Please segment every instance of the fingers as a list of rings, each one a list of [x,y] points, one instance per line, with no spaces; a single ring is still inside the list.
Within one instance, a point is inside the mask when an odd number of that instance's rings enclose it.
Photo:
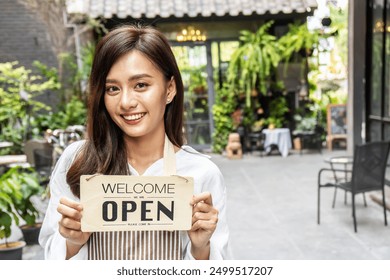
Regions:
[[[83,211],[81,210],[83,209],[81,204],[75,201],[65,197],[61,197],[63,198],[60,198],[60,204],[62,204],[71,208],[76,209],[79,211]]]
[[[192,217],[192,223],[193,227],[199,221],[201,221],[197,224],[203,224],[208,225],[208,224],[215,227],[218,222],[218,212],[215,208],[211,211],[206,213],[202,212],[194,212],[193,216]]]
[[[65,217],[68,217],[78,221],[80,221],[82,208],[81,204],[75,201],[65,198],[61,198],[58,206],[57,209],[58,212]]]
[[[67,242],[80,246],[86,243],[89,238],[90,233],[82,232],[81,229],[81,223],[82,211],[83,209],[81,204],[77,202],[64,197],[60,199],[57,210],[62,216],[59,222],[58,221],[59,229],[58,227],[59,232],[63,237],[67,239]]]
[[[68,229],[69,228],[60,227],[59,230],[60,234],[65,238],[66,238],[68,242],[75,245],[79,245],[81,246],[87,242],[91,234],[90,232],[85,232]]]
[[[191,231],[203,230],[204,231],[213,233],[216,228],[217,224],[217,223],[210,220],[197,220],[192,226],[190,230]]]
[[[198,195],[194,195],[190,204],[194,206],[193,207],[192,226],[191,231],[195,231],[201,229],[208,231],[214,231],[218,222],[218,215],[219,213],[217,209],[213,207],[212,202],[212,197],[210,193],[206,192]]]
[[[59,222],[59,224],[63,227],[71,230],[75,230],[77,231],[81,230],[81,223],[78,221],[65,217],[63,217]]]
[[[80,231],[75,228],[68,227],[66,226],[62,226],[62,224],[61,220],[59,223],[61,226],[59,227],[59,231],[62,236],[69,239],[74,239],[78,237],[81,233],[81,231]]]
[[[203,193],[195,195],[194,194],[190,203],[193,206],[202,201],[212,206],[213,205],[211,193],[209,192],[203,192]]]

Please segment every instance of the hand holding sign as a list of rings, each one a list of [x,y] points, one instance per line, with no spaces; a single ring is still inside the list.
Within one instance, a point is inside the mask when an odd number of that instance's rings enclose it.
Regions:
[[[83,245],[87,242],[89,238],[91,233],[81,231],[81,219],[82,215],[81,212],[83,209],[81,204],[77,202],[64,197],[60,199],[59,204],[57,210],[62,216],[59,222],[59,231],[62,236],[67,240],[67,254],[70,254],[71,251],[75,251],[78,252],[82,245]]]
[[[193,208],[192,225],[191,229],[188,233],[191,240],[192,246],[192,255],[197,259],[208,259],[209,251],[209,243],[210,239],[216,228],[218,220],[218,210],[213,207],[212,198],[211,194],[209,192],[205,192],[198,195],[194,195],[190,203]],[[204,253],[207,252],[207,255]]]

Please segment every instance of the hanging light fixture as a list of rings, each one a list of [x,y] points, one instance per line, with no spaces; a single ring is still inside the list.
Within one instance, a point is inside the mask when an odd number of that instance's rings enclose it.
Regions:
[[[180,42],[193,41],[206,41],[207,38],[204,32],[191,26],[190,26],[182,30],[181,31],[181,32],[177,34],[176,39],[176,40]]]

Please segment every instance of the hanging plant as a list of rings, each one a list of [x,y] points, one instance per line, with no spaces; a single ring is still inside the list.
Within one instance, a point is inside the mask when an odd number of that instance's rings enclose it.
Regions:
[[[250,108],[251,100],[251,95],[253,91],[259,89],[261,93],[265,94],[268,88],[273,70],[276,68],[281,59],[281,46],[278,42],[277,38],[268,32],[274,21],[270,21],[261,26],[255,33],[247,30],[240,31],[240,36],[241,46],[233,53],[227,73],[228,81],[234,88],[245,92],[246,100],[246,106]]]
[[[306,23],[300,23],[296,22],[296,23],[288,25],[289,31],[283,36],[279,39],[279,43],[283,46],[283,51],[282,56],[284,60],[288,61],[294,53],[300,53],[302,57],[306,58],[312,55],[314,48],[318,45],[319,37],[318,32],[312,31],[309,30]]]

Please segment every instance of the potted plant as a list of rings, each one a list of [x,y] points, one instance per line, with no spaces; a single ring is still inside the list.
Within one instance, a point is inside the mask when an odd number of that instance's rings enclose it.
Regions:
[[[15,201],[15,207],[16,211],[25,223],[20,226],[25,240],[28,245],[33,244],[38,244],[38,238],[41,226],[41,223],[37,221],[41,213],[37,209],[32,200],[33,196],[37,197],[41,196],[44,192],[44,188],[40,185],[39,180],[39,176],[37,172],[32,168],[27,169],[23,169],[19,167],[14,167],[16,168],[9,170],[16,175],[22,195],[21,199]]]
[[[270,129],[277,128],[282,128],[284,124],[285,120],[285,114],[289,112],[289,110],[286,99],[283,97],[277,97],[270,102],[269,107],[269,111],[270,111],[269,115],[265,120],[264,124],[268,125],[269,130]]]
[[[5,242],[0,244],[0,260],[17,260],[22,258],[22,251],[26,244],[24,241],[9,242],[7,239],[11,236],[13,224],[19,225],[19,216],[15,212],[14,201],[21,198],[22,194],[12,182],[7,173],[6,173],[0,177],[0,240],[5,240]]]
[[[17,166],[11,168],[0,177],[0,190],[2,201],[0,219],[0,238],[8,238],[11,234],[11,227],[12,223],[20,227],[24,237],[25,242],[28,244],[37,244],[41,224],[36,222],[40,214],[40,213],[32,201],[32,197],[39,196],[44,193],[44,189],[40,186],[38,174],[33,168],[25,168],[18,166]],[[23,221],[21,226],[21,221]]]

